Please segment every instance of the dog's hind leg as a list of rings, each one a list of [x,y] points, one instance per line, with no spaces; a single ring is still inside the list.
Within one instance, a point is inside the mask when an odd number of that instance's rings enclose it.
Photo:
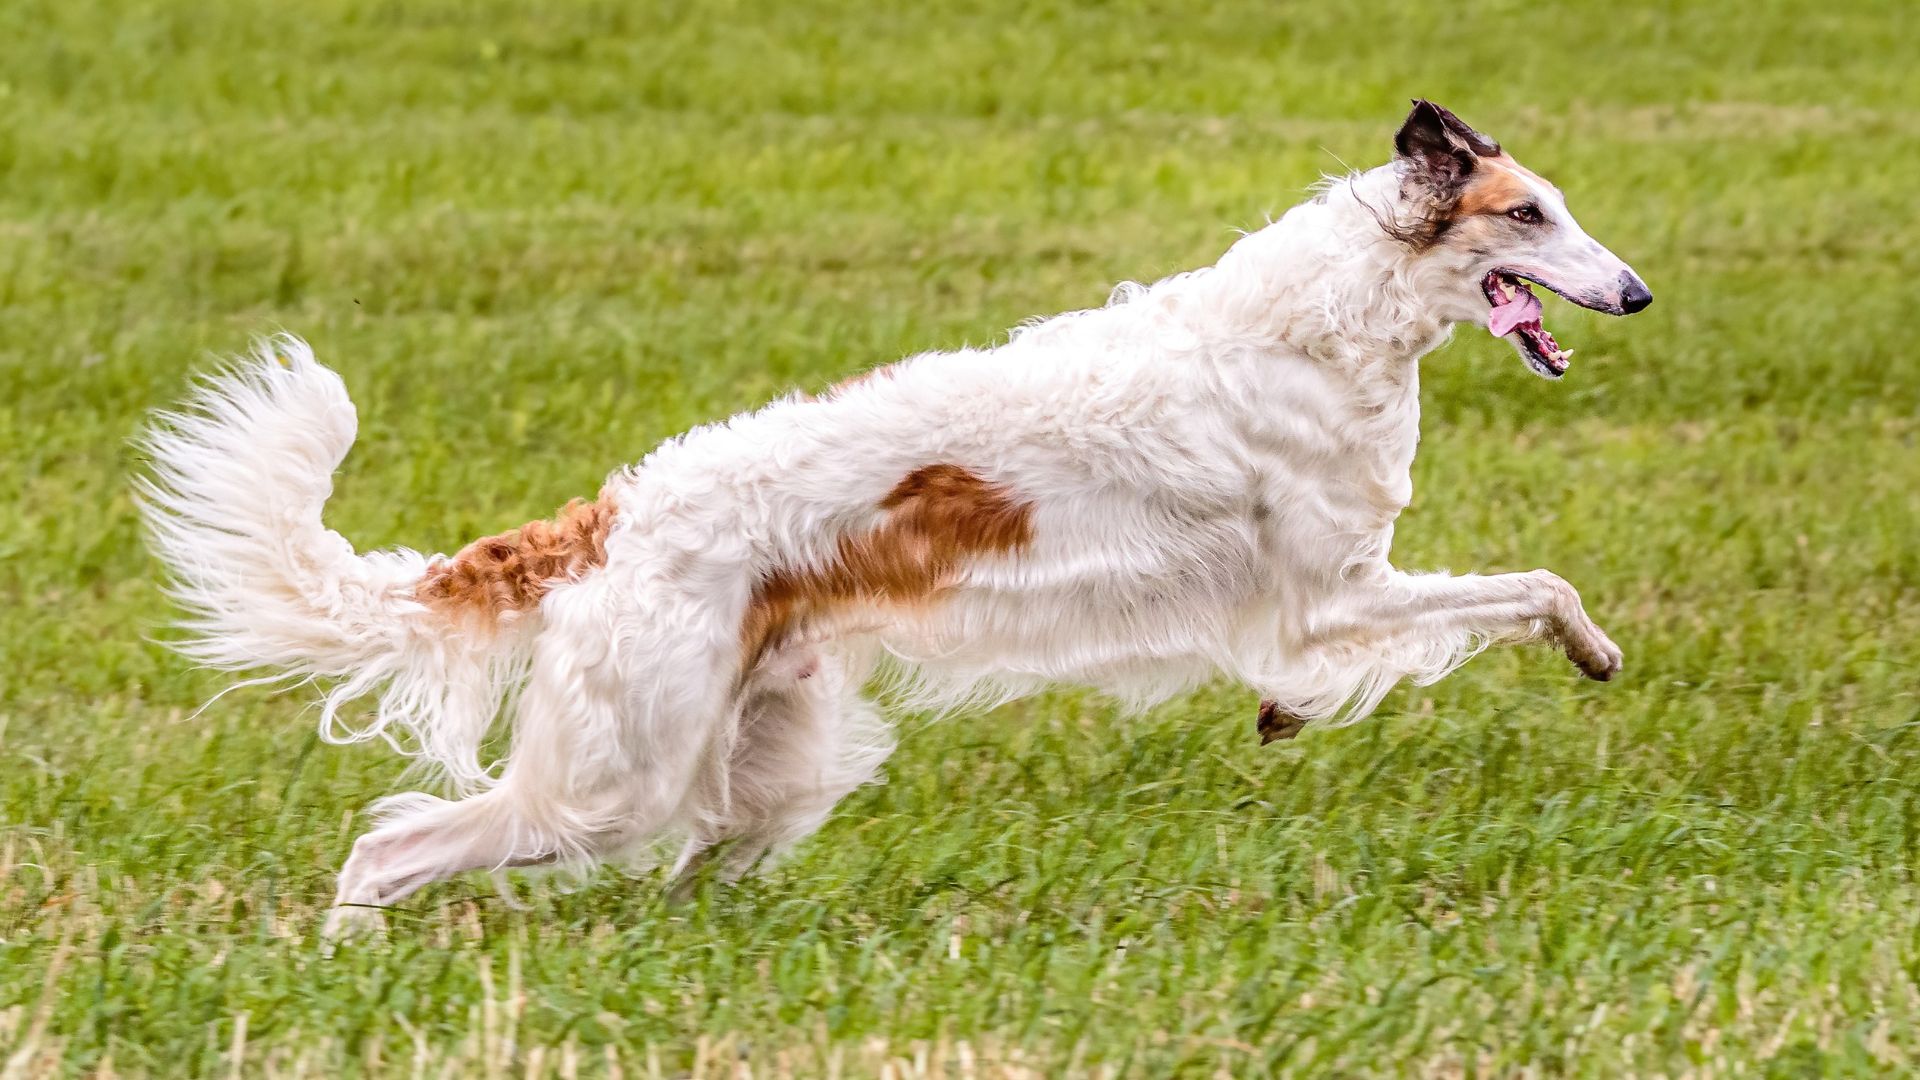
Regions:
[[[858,652],[802,646],[765,659],[750,678],[742,702],[738,728],[723,766],[724,774],[698,810],[692,835],[675,869],[674,899],[685,899],[702,869],[712,864],[719,879],[731,882],[754,869],[762,860],[814,832],[844,795],[876,778],[893,745],[890,729],[874,705],[860,694],[872,663]]]
[[[336,898],[323,932],[330,938],[380,926],[384,921],[382,911],[427,884],[469,870],[532,865],[556,861],[566,848],[579,845],[579,839],[565,836],[565,825],[526,803],[521,793],[505,785],[455,802],[420,793],[397,795],[376,804],[375,813],[382,823],[358,839],[339,876]]]
[[[418,792],[383,799],[373,810],[380,824],[357,840],[340,874],[335,906],[326,926],[328,937],[379,926],[383,920],[380,909],[394,905],[425,885],[467,871],[570,862],[590,862],[616,841],[622,816],[619,794],[569,761],[586,732],[604,728],[617,719],[620,697],[617,684],[588,677],[541,648],[534,673],[519,703],[512,754],[497,785],[469,798],[453,802]]]
[[[330,932],[378,921],[378,908],[394,904],[428,883],[470,870],[557,863],[588,864],[665,827],[681,809],[699,762],[723,715],[727,658],[718,649],[703,667],[699,657],[654,657],[645,633],[620,634],[618,597],[601,582],[591,579],[551,593],[542,608],[544,624],[534,646],[529,681],[518,702],[511,753],[496,787],[455,803],[420,794],[397,796],[380,807],[384,822],[358,840],[342,873]],[[641,655],[652,661],[642,670],[633,665]],[[660,634],[678,625],[664,621]]]

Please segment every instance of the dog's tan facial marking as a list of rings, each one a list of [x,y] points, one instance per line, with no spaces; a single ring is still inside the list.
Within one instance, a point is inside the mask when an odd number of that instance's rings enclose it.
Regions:
[[[1496,157],[1483,159],[1465,186],[1450,216],[1456,221],[1478,215],[1502,215],[1533,198],[1537,184],[1552,188],[1541,178],[1505,154]]]
[[[618,511],[614,499],[604,490],[597,501],[572,500],[551,520],[537,520],[515,529],[474,541],[451,558],[434,563],[416,587],[417,599],[452,613],[496,621],[503,613],[532,609],[556,582],[575,579],[606,562],[605,544]]]
[[[764,577],[754,591],[742,630],[742,646],[748,667],[804,623],[835,610],[856,605],[900,605],[924,603],[950,584],[969,561],[982,556],[1017,552],[1033,542],[1032,506],[969,470],[952,464],[935,464],[908,473],[877,505],[886,515],[880,524],[862,534],[841,536],[833,559],[818,568],[778,570]]]
[[[1396,153],[1402,164],[1402,213],[1388,219],[1376,214],[1387,234],[1420,252],[1441,243],[1477,245],[1495,230],[1485,219],[1508,214],[1532,202],[1539,191],[1558,192],[1553,186],[1517,162],[1493,140],[1475,130],[1446,109],[1419,99],[1396,138]],[[1461,226],[1474,236],[1460,237]]]
[[[1484,159],[1464,188],[1451,216],[1456,220],[1479,215],[1499,215],[1526,201],[1532,196],[1526,172],[1508,158]]]

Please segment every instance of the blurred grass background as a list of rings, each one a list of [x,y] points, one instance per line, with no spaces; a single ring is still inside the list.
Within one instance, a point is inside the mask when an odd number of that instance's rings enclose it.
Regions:
[[[168,2],[14,0],[0,9],[0,847],[0,1054],[8,1077],[46,1075],[1034,1075],[1853,1075],[1913,1069],[1920,1012],[1920,696],[1920,371],[1909,344],[1920,236],[1920,73],[1910,4],[1789,2],[1060,4]],[[796,857],[764,879],[668,910],[653,881],[604,873],[577,891],[534,887],[528,913],[510,911],[482,879],[432,888],[410,903],[391,941],[322,959],[313,936],[364,803],[398,787],[403,763],[380,749],[318,747],[305,695],[240,691],[192,715],[221,685],[152,645],[168,615],[127,503],[128,435],[205,360],[277,327],[305,334],[350,383],[363,423],[329,520],[359,544],[443,549],[546,512],[677,430],[919,349],[992,341],[1023,317],[1100,303],[1113,283],[1195,267],[1294,202],[1320,173],[1379,162],[1411,95],[1445,102],[1565,188],[1584,225],[1643,272],[1659,302],[1628,322],[1552,305],[1551,322],[1580,351],[1565,383],[1531,378],[1505,345],[1469,331],[1425,364],[1426,438],[1396,558],[1409,567],[1561,570],[1629,654],[1622,682],[1588,686],[1548,652],[1491,654],[1435,688],[1398,692],[1374,720],[1259,749],[1248,693],[1226,686],[1134,718],[1072,693],[939,723],[909,718],[888,785],[857,794]]]

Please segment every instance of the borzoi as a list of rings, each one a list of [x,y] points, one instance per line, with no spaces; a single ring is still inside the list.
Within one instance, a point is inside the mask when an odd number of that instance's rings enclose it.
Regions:
[[[1418,431],[1417,361],[1466,322],[1509,340],[1534,373],[1558,379],[1570,357],[1547,331],[1529,281],[1589,309],[1627,315],[1652,301],[1641,279],[1577,225],[1559,191],[1446,110],[1420,100],[1398,133],[1391,163],[1324,183],[1310,200],[1233,244],[1215,266],[1118,291],[1107,306],[1032,322],[996,348],[916,355],[814,396],[796,395],[670,440],[555,517],[477,541],[450,557],[399,550],[360,554],[321,521],[334,470],[355,439],[356,415],[339,378],[284,335],[205,383],[185,411],[161,414],[145,438],[153,469],[140,488],[153,544],[187,610],[185,654],[206,665],[326,681],[322,731],[337,742],[382,737],[439,768],[457,800],[416,793],[386,798],[342,870],[330,931],[351,928],[430,882],[471,869],[596,861],[661,836],[685,839],[677,868],[734,875],[814,830],[841,797],[873,777],[892,746],[887,726],[862,692],[884,660],[914,703],[998,702],[1057,682],[1092,686],[1142,706],[1223,674],[1260,691],[1264,732],[1285,736],[1309,720],[1366,715],[1399,680],[1434,681],[1487,643],[1548,640],[1595,680],[1614,676],[1622,657],[1563,579],[1545,570],[1488,576],[1402,573],[1387,561],[1395,519],[1407,504]],[[483,763],[483,742],[500,714],[510,714],[511,750]],[[378,690],[378,709],[359,727],[341,718],[343,703]]]

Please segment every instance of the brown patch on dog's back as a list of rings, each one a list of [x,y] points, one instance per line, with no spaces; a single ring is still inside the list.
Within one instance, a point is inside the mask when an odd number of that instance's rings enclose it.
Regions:
[[[450,558],[436,561],[417,585],[414,594],[421,601],[454,614],[496,621],[506,612],[530,610],[557,583],[576,579],[606,562],[605,543],[618,512],[614,499],[604,489],[597,501],[571,500],[551,521],[536,520],[518,528],[474,541]]]
[[[937,463],[908,473],[877,505],[887,515],[880,524],[862,534],[841,536],[832,560],[817,569],[780,569],[765,576],[754,591],[741,632],[744,657],[747,667],[804,623],[836,609],[859,605],[901,605],[921,603],[952,583],[971,558],[1018,551],[1032,543],[1031,506],[961,466]]]

